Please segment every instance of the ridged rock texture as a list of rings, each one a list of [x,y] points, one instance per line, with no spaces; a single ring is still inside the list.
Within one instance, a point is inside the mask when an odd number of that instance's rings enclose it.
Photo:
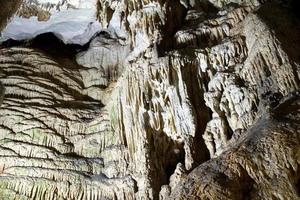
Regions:
[[[50,32],[26,41],[5,41],[0,46],[0,199],[7,200],[83,200],[110,199],[119,200],[142,199],[198,199],[228,199],[232,200],[265,199],[295,200],[300,198],[300,23],[297,11],[297,1],[263,0],[131,0],[96,0],[93,5],[97,8],[96,16],[103,28],[85,46],[64,44]],[[50,19],[51,13],[61,9],[74,9],[81,4],[81,0],[33,1],[9,1],[1,1],[0,28],[4,28],[12,14],[27,18],[36,17],[42,22]]]

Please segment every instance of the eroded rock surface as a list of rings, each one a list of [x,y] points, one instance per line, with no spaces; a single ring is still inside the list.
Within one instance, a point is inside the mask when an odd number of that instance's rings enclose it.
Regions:
[[[0,48],[0,114],[0,198],[5,199],[298,199],[300,194],[299,184],[300,174],[299,90],[300,60],[300,23],[291,5],[295,5],[295,1],[255,1],[221,0],[198,1],[189,0],[173,1],[163,0],[115,1],[99,0],[94,5],[97,10],[96,14],[103,30],[92,37],[91,41],[84,46],[66,46],[46,35],[26,42],[6,42]],[[71,1],[59,1],[56,7],[36,1],[24,1],[18,13],[25,12],[24,5],[52,12],[73,5]]]
[[[17,10],[18,8],[21,4],[21,0],[9,0],[5,1],[3,0],[0,2],[1,4],[1,8],[0,21],[0,30],[2,30],[6,25],[8,21],[13,15]]]

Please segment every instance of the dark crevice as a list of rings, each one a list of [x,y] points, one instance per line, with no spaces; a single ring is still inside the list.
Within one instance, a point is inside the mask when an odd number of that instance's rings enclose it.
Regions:
[[[204,94],[204,84],[198,81],[202,79],[198,77],[199,72],[198,66],[194,63],[188,63],[182,67],[182,73],[183,79],[186,85],[188,96],[191,102],[194,111],[194,115],[196,120],[196,131],[193,143],[194,148],[195,148],[193,152],[194,166],[197,166],[210,159],[209,152],[205,144],[203,137],[202,137],[205,131],[207,124],[212,118],[209,108],[205,105]],[[194,60],[197,58],[190,58],[190,60]]]
[[[158,56],[162,56],[168,51],[175,48],[176,41],[175,40],[174,36],[177,31],[181,28],[188,10],[178,1],[171,1],[167,3],[167,12],[166,16],[167,18],[166,22],[166,26],[163,27],[162,32],[164,35],[162,40],[158,45]]]
[[[223,119],[226,119],[224,121],[227,128],[226,130],[227,134],[227,140],[230,140],[232,137],[234,133],[232,129],[229,124],[228,119],[226,116],[223,116]]]
[[[48,32],[49,33],[44,33],[39,35],[32,39],[26,40],[19,40],[21,41],[10,39],[1,43],[0,47],[2,48],[6,48],[18,46],[23,47],[30,47],[35,49],[39,49],[43,52],[45,52],[51,57],[67,57],[72,58],[77,52],[87,50],[89,46],[89,43],[86,44],[82,46],[83,45],[71,44],[66,44],[57,37],[54,33]]]
[[[295,187],[298,197],[300,197],[300,177],[298,177],[298,180],[296,182]]]
[[[190,28],[198,25],[202,21],[216,17],[218,10],[213,4],[208,1],[202,1],[196,3],[193,8],[190,4],[188,8],[185,8],[181,3],[177,2],[170,5],[171,12],[167,13],[167,17],[166,26],[164,27],[162,32],[165,33],[162,40],[158,43],[158,55],[162,57],[167,54],[166,53],[171,51],[175,49],[183,49],[189,47],[206,47],[210,45],[207,43],[208,39],[203,36],[197,38],[197,44],[194,43],[178,45],[176,41],[175,35],[179,30],[190,29]]]
[[[293,62],[298,63],[300,62],[300,45],[299,47],[300,39],[300,29],[298,28],[300,25],[299,18],[300,12],[296,9],[299,8],[299,0],[284,0],[280,4],[279,1],[271,1],[267,3],[263,6],[257,11],[258,16],[262,18],[263,20],[272,31],[272,32],[276,37],[280,43],[282,48],[291,61],[294,72],[294,76],[297,85],[300,85],[300,81],[297,75],[297,70],[298,72],[297,66],[294,65]],[[268,8],[272,7],[272,9]]]
[[[168,185],[170,177],[174,172],[178,163],[184,163],[184,154],[183,145],[175,141],[168,137],[165,133],[161,132],[156,132],[158,131],[151,129],[147,129],[147,139],[149,147],[147,148],[151,149],[149,157],[150,158],[149,163],[151,166],[151,170],[150,174],[151,180],[151,186],[154,190],[154,199],[158,199],[159,192],[162,185]]]

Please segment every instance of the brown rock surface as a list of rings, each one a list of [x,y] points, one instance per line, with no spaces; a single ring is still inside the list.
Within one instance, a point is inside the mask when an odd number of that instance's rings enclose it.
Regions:
[[[2,30],[5,26],[12,15],[16,12],[19,7],[21,3],[21,0],[1,0],[0,3],[1,7],[0,18],[0,30]]]
[[[274,111],[264,115],[250,128],[245,135],[238,140],[235,145],[216,158],[212,159],[196,168],[184,178],[177,188],[175,188],[169,199],[299,199],[299,177],[300,179],[299,168],[300,153],[299,144],[299,116],[300,102],[299,96],[288,100],[274,109]]]

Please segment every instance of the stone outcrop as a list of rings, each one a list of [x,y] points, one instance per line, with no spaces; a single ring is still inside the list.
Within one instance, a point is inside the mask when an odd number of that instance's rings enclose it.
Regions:
[[[299,113],[300,108],[299,85],[300,66],[299,43],[300,28],[299,19],[291,6],[295,1],[264,1],[214,0],[202,1],[184,0],[176,1],[162,0],[114,1],[98,0],[96,14],[103,29],[84,46],[66,46],[46,35],[26,42],[7,42],[1,45],[0,54],[1,105],[0,110],[0,199],[298,199],[300,194],[300,152]],[[55,7],[35,1],[24,1],[23,6],[37,6],[49,11]],[[61,6],[76,2],[61,1]]]
[[[0,23],[0,30],[2,30],[5,26],[14,13],[18,9],[21,4],[21,0],[9,0],[5,1],[3,0],[0,2],[1,4]]]
[[[278,106],[271,112],[261,116],[253,126],[247,130],[247,134],[238,141],[235,146],[218,157],[207,162],[199,166],[189,174],[184,176],[181,181],[173,191],[169,199],[270,199],[299,199],[299,124],[293,121],[299,117],[299,95],[293,98],[287,99]]]

